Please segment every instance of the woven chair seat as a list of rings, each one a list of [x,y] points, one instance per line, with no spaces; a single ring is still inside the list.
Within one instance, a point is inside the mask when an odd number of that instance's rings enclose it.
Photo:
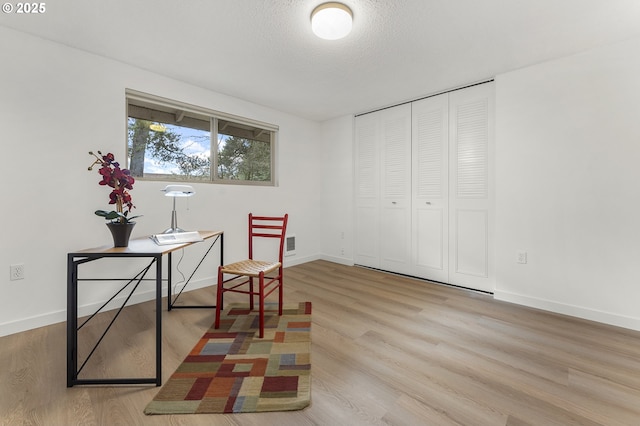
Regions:
[[[221,273],[241,275],[255,277],[259,277],[260,272],[269,273],[277,269],[281,266],[281,262],[271,262],[249,259],[222,266]]]

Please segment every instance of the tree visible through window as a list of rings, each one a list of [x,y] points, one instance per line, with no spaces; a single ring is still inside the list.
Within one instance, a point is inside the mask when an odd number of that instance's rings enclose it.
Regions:
[[[199,112],[190,111],[169,105],[158,105],[145,101],[128,99],[128,138],[129,168],[132,174],[139,178],[190,181],[223,181],[259,184],[273,184],[273,147],[275,131],[263,128],[253,124],[237,122]]]
[[[247,139],[234,136],[221,136],[218,141],[218,154],[217,177],[221,179],[257,181],[271,181],[271,156],[270,143],[260,141]]]
[[[142,177],[149,174],[175,176],[196,179],[210,179],[210,132],[139,119],[129,118],[128,124],[130,156],[130,170],[133,176]]]

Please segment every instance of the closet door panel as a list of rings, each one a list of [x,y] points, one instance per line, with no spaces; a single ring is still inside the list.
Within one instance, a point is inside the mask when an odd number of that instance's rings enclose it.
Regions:
[[[410,246],[409,242],[410,236],[408,230],[410,223],[407,213],[408,208],[406,206],[398,205],[396,206],[386,206],[381,209],[381,255],[380,264],[382,269],[394,272],[409,274],[410,256]]]
[[[446,219],[443,209],[431,209],[419,208],[415,210],[413,236],[415,240],[414,248],[414,275],[439,281],[446,282],[447,274],[446,264],[448,253],[445,251],[447,234],[444,226]]]
[[[456,239],[454,246],[456,248],[455,259],[455,273],[484,279],[488,278],[488,215],[486,210],[468,210],[458,209],[456,213],[455,226],[455,230],[454,234]]]
[[[493,84],[491,83],[449,93],[450,169],[450,221],[455,223],[450,232],[450,256],[449,283],[489,292],[494,292],[493,255],[491,248],[493,243],[493,215],[494,203],[492,166],[489,161],[493,156]]]
[[[413,238],[412,259],[412,274],[416,276],[442,282],[448,282],[448,237],[449,233],[448,194],[448,138],[448,95],[445,94],[413,102],[412,107],[412,233]]]
[[[377,204],[374,206],[366,206],[362,205],[356,207],[356,225],[355,259],[355,263],[361,265],[376,268],[380,268],[379,255],[379,224],[380,224]]]
[[[406,104],[381,111],[381,171],[380,226],[381,231],[380,250],[380,268],[390,271],[407,274],[411,274],[411,104]]]

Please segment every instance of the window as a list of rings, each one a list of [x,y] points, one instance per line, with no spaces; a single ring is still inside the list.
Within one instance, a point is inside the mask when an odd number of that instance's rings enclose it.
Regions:
[[[275,185],[274,169],[276,126],[128,90],[127,95],[128,136],[127,140],[129,167],[132,175],[140,179],[200,182],[238,183],[256,185]]]

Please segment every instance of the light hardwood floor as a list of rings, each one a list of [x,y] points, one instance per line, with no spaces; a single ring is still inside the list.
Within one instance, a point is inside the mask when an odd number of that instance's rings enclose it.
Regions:
[[[365,269],[318,261],[289,268],[285,271],[285,301],[312,301],[312,405],[298,412],[219,415],[145,416],[142,411],[159,389],[149,386],[105,387],[81,386],[65,388],[65,323],[0,338],[0,425],[427,425],[640,425],[640,333],[500,302],[485,295]],[[119,320],[83,372],[89,374],[153,374],[153,304],[149,302],[126,308],[124,322]],[[214,319],[214,311],[196,309],[167,311],[163,313],[163,376],[166,380]],[[185,302],[212,303],[214,291],[210,288],[187,293]],[[84,328],[82,338],[95,336],[96,326]],[[104,313],[97,322],[105,324],[112,314]]]

